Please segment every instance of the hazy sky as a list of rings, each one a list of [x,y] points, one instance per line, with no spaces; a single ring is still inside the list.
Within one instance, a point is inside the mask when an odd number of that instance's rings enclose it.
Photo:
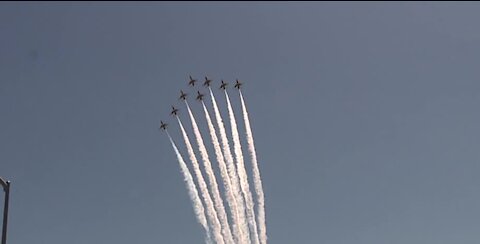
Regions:
[[[12,180],[9,244],[80,244],[93,243],[112,244],[203,243],[203,231],[196,221],[175,155],[166,136],[157,130],[161,118],[171,124],[170,132],[185,154],[178,127],[169,115],[170,105],[175,104],[186,110],[177,99],[179,89],[196,92],[186,87],[188,75],[200,78],[208,74],[218,86],[220,78],[229,81],[239,78],[245,82],[244,93],[250,114],[265,191],[268,237],[271,244],[453,244],[477,244],[480,240],[480,128],[480,30],[480,3],[470,3],[125,3],[5,3],[0,3],[0,176]],[[235,111],[240,116],[239,95],[230,89]],[[225,98],[215,90],[225,116]],[[195,114],[201,115],[201,106],[191,101]],[[191,132],[186,114],[180,115]],[[205,130],[205,120],[199,117],[200,126]]]

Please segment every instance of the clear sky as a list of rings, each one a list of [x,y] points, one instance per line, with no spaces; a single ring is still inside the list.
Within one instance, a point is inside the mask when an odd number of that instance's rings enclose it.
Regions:
[[[217,86],[220,79],[245,81],[244,93],[250,113],[266,198],[267,227],[270,244],[337,244],[477,244],[480,239],[480,149],[480,68],[480,3],[470,3],[141,3],[5,3],[0,3],[0,175],[12,181],[9,244],[76,244],[95,243],[112,244],[203,243],[203,231],[196,222],[175,155],[166,136],[157,130],[161,118],[171,124],[170,131],[186,157],[178,127],[169,115],[170,104],[178,104],[183,113],[185,109],[177,99],[179,89],[196,92],[186,87],[188,75],[200,78],[208,74]],[[240,116],[239,95],[230,89],[235,111]],[[225,99],[215,90],[225,116]],[[192,101],[195,114],[200,115],[200,106]],[[189,124],[186,114],[181,113],[184,124]],[[200,125],[205,131],[205,121],[199,117]]]

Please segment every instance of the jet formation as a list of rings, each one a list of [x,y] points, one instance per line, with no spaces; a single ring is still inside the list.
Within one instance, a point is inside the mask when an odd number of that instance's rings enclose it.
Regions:
[[[204,79],[203,86],[206,87],[211,87],[212,80],[205,76],[205,81]],[[194,87],[196,82],[197,82],[197,79],[195,79],[191,76],[189,76],[188,86],[190,86]],[[187,95],[189,95],[182,90],[180,90],[180,95],[178,99],[186,101]],[[170,115],[174,116],[178,116],[178,113],[179,109],[174,107],[172,104],[172,109],[170,113]],[[221,89],[226,90],[227,88],[228,83],[223,80],[221,80],[221,85],[220,83],[219,89]],[[243,84],[237,78],[236,81],[233,88],[240,89]],[[203,101],[205,95],[197,91],[197,93],[196,100],[201,101]],[[162,121],[160,121],[161,123],[159,130],[160,129],[166,130],[166,129],[168,125]]]

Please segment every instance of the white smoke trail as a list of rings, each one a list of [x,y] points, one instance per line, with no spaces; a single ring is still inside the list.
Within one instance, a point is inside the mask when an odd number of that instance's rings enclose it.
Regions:
[[[244,239],[239,222],[238,210],[236,200],[234,195],[232,191],[231,181],[227,170],[224,158],[216,132],[209,113],[206,107],[204,102],[202,101],[204,112],[206,117],[209,130],[213,145],[214,145],[215,154],[218,162],[223,183],[225,190],[226,199],[232,214],[233,224],[233,231],[235,239],[237,243],[245,243]]]
[[[231,181],[232,190],[234,194],[237,203],[239,219],[243,235],[246,240],[250,240],[250,235],[247,223],[245,217],[245,207],[238,176],[234,161],[227,136],[225,128],[216,100],[212,91],[209,86],[210,94],[213,106],[217,124],[219,129],[222,146],[223,151],[228,171]]]
[[[234,144],[234,150],[237,163],[237,167],[240,183],[245,200],[247,216],[252,234],[252,238],[254,239],[254,243],[257,244],[259,243],[259,239],[255,217],[254,209],[254,205],[251,192],[250,193],[247,174],[245,168],[241,146],[236,122],[235,117],[230,101],[228,94],[225,89],[225,92],[231,125],[232,136]]]
[[[182,132],[183,137],[186,144],[187,150],[191,161],[193,166],[194,172],[197,178],[198,183],[201,194],[205,202],[207,213],[208,218],[211,225],[214,238],[217,244],[225,244],[221,231],[222,231],[221,225],[219,220],[212,200],[209,193],[207,185],[204,179],[197,160],[193,149],[187,134],[178,116],[177,115],[177,119]]]
[[[206,233],[206,243],[211,244],[211,240],[210,231],[205,214],[204,207],[200,198],[197,190],[192,176],[183,158],[170,135],[167,130],[166,132],[173,147],[180,165],[181,171],[184,177],[184,180],[186,184],[189,196],[193,204],[194,212],[198,222],[202,225]]]
[[[212,189],[213,198],[219,219],[222,226],[222,231],[224,238],[227,243],[234,243],[233,237],[230,228],[222,199],[219,191],[214,172],[209,159],[208,153],[204,144],[203,139],[200,132],[195,119],[192,113],[187,101],[185,100],[186,105],[191,119],[193,129],[197,142],[202,160],[204,164],[206,173],[209,180],[211,191]]]
[[[260,239],[263,244],[267,243],[266,225],[265,218],[265,210],[264,195],[262,183],[259,169],[257,159],[253,137],[252,133],[248,114],[244,100],[243,96],[240,90],[239,90],[241,101],[244,120],[246,130],[248,147],[251,158],[251,160],[253,171],[253,178],[254,186],[258,202],[257,211],[258,215],[257,217],[259,228]]]

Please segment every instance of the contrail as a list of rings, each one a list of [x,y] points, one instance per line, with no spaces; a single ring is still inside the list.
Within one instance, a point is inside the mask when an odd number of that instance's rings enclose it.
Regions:
[[[212,91],[210,87],[209,88],[210,94],[213,106],[217,124],[219,129],[222,146],[223,151],[229,175],[231,180],[233,193],[234,193],[237,204],[240,223],[242,230],[242,232],[246,240],[250,240],[250,235],[247,223],[245,217],[245,207],[238,176],[233,157],[231,151],[225,128],[216,100]]]
[[[245,240],[241,231],[241,227],[239,223],[238,209],[235,197],[232,190],[231,182],[226,166],[224,158],[216,132],[209,113],[206,107],[204,102],[202,101],[204,112],[206,117],[209,130],[213,145],[214,145],[215,154],[219,165],[221,175],[225,189],[225,193],[228,204],[232,214],[233,224],[233,231],[235,239],[239,243],[245,243]]]
[[[223,201],[220,194],[216,180],[206,148],[204,144],[203,139],[200,132],[195,119],[192,113],[187,101],[185,100],[186,105],[191,119],[192,125],[194,132],[199,148],[200,154],[204,163],[206,173],[210,183],[210,188],[211,188],[215,205],[220,222],[222,226],[222,232],[227,243],[234,243],[233,237],[230,228],[224,206]]]
[[[241,101],[243,114],[247,137],[248,149],[251,157],[251,161],[253,170],[253,178],[254,186],[258,202],[257,211],[258,214],[257,219],[259,227],[260,237],[262,244],[266,244],[267,242],[266,226],[265,217],[265,210],[264,195],[262,183],[259,169],[257,159],[253,137],[251,128],[248,114],[242,93],[239,89]]]
[[[255,244],[259,244],[259,240],[256,223],[254,210],[254,206],[251,191],[250,193],[247,174],[245,168],[241,146],[238,131],[234,113],[231,105],[229,97],[225,89],[225,92],[228,108],[229,115],[231,123],[232,136],[234,144],[234,150],[237,163],[237,168],[243,194],[244,194],[246,205],[247,218],[248,218],[253,239]]]
[[[206,207],[207,211],[207,215],[212,228],[213,235],[216,243],[221,244],[225,243],[221,232],[222,228],[219,220],[212,200],[209,193],[207,185],[204,179],[197,160],[193,149],[187,134],[178,116],[177,115],[177,119],[180,126],[190,159],[192,162],[193,168],[199,185],[200,191],[205,202]]]
[[[204,229],[206,233],[206,243],[211,244],[211,238],[210,231],[205,214],[204,207],[200,198],[191,174],[183,158],[170,135],[167,130],[166,131],[176,155],[179,162],[182,173],[184,177],[184,181],[185,181],[190,198],[193,204],[195,215],[198,221]]]

